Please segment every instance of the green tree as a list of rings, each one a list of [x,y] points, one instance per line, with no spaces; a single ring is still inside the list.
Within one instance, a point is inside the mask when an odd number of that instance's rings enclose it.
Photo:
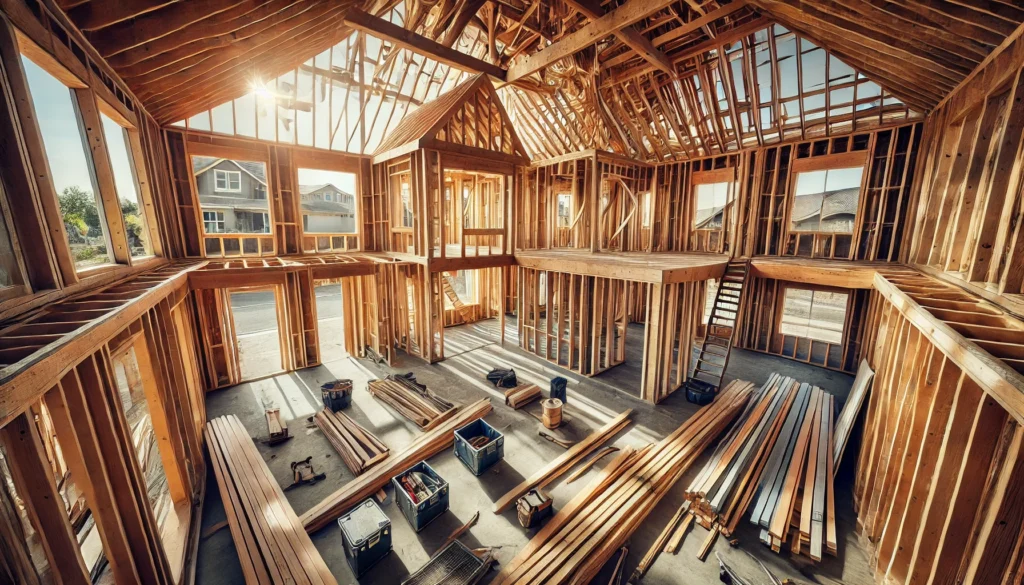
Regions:
[[[65,188],[58,198],[65,224],[80,227],[83,222],[87,229],[82,235],[87,235],[91,237],[98,237],[103,235],[95,199],[92,193],[84,190],[78,186],[70,186]]]

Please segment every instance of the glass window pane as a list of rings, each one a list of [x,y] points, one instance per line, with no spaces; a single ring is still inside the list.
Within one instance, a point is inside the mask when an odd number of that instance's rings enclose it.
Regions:
[[[152,250],[145,218],[144,206],[140,195],[134,163],[128,148],[128,138],[126,130],[104,114],[101,114],[103,129],[119,202],[124,221],[127,241],[131,257],[140,257],[152,254]]]
[[[356,233],[357,218],[356,175],[352,173],[306,168],[298,168],[298,183],[300,195],[300,206],[302,211],[303,231],[309,233],[345,234]]]
[[[783,315],[780,327],[781,334],[823,341],[834,344],[842,344],[842,336],[845,320],[848,295],[844,293],[787,288],[784,300]]]
[[[792,208],[790,230],[799,232],[853,233],[859,199],[860,188],[864,167],[853,167],[797,173],[795,194]]]
[[[721,229],[723,224],[723,214],[728,201],[731,182],[719,182],[717,183],[706,183],[695,185],[697,207],[694,219],[694,228],[699,229]]]
[[[202,156],[192,156],[192,162],[199,203],[203,213],[205,233],[228,233],[271,234],[271,221],[267,195],[267,179],[265,163],[260,162],[236,160]]]
[[[34,107],[37,114],[36,119],[41,132],[52,178],[58,197],[67,238],[76,266],[79,270],[112,262],[106,220],[102,210],[102,203],[95,185],[92,163],[86,149],[76,106],[70,89],[28,59],[22,58]]]

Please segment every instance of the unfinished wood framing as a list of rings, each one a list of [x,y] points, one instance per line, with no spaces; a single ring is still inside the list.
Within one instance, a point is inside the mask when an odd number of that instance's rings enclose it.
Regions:
[[[1024,555],[1024,180],[1024,9],[1014,2],[813,0],[444,2],[429,11],[410,3],[281,1],[115,2],[100,0],[0,0],[0,396],[0,582],[87,584],[100,557],[113,583],[188,585],[194,576],[209,452],[246,582],[335,581],[308,538],[408,466],[451,446],[452,430],[491,411],[486,401],[426,413],[400,407],[427,430],[413,443],[388,450],[343,418],[327,421],[350,469],[364,473],[298,518],[237,420],[206,421],[205,392],[243,382],[230,294],[243,290],[273,293],[283,373],[323,364],[314,288],[327,281],[341,288],[345,347],[356,357],[395,363],[399,354],[434,363],[446,358],[446,329],[487,319],[517,318],[519,348],[565,370],[592,377],[626,363],[627,332],[643,326],[638,398],[656,404],[713,368],[719,386],[733,345],[839,371],[875,371],[861,408],[839,416],[828,398],[806,387],[796,408],[806,413],[784,431],[799,455],[775,466],[769,493],[781,514],[763,516],[766,544],[819,558],[836,546],[830,466],[852,467],[857,530],[871,543],[870,564],[879,583],[1019,583]],[[781,434],[794,399],[771,384],[747,407],[752,385],[735,381],[671,435],[653,446],[624,450],[506,565],[496,583],[584,582],[622,547],[676,480],[737,416],[732,437]],[[664,528],[637,573],[642,576],[661,550],[677,550],[696,510],[706,556],[752,501],[755,472],[725,467],[732,459],[768,463],[750,443],[718,450],[696,496]],[[40,102],[37,68],[49,75],[66,96],[88,180],[76,195]],[[712,520],[700,500],[725,480],[742,486]],[[570,469],[557,463],[498,502],[506,508],[525,487],[540,486]],[[571,452],[575,462],[624,425],[619,420]],[[130,169],[117,169],[119,140],[103,131],[108,119],[121,131]],[[541,391],[524,386],[506,394],[513,410]],[[147,487],[158,472],[167,488],[153,498]],[[843,445],[830,450],[834,425]],[[84,193],[88,210],[71,209]]]

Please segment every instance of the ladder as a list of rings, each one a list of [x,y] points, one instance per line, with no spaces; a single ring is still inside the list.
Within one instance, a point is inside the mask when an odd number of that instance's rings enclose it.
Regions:
[[[701,392],[717,391],[721,384],[728,362],[735,334],[736,323],[749,266],[749,259],[736,259],[729,262],[725,274],[721,280],[708,321],[707,329],[693,373],[687,383],[688,387]]]
[[[454,282],[448,272],[442,272],[442,285],[443,291],[450,301],[455,309],[460,313],[465,321],[470,322],[472,315],[468,308],[461,300],[454,289]]]

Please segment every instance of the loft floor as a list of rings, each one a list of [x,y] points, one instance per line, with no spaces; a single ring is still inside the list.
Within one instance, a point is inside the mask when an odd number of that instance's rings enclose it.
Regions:
[[[517,263],[522,267],[559,272],[654,283],[674,283],[719,278],[723,273],[730,257],[722,254],[648,252],[593,252],[581,249],[558,248],[547,250],[517,250],[515,256]]]
[[[359,580],[362,585],[393,585],[424,564],[450,533],[479,511],[479,523],[463,538],[467,545],[496,547],[499,563],[508,562],[532,535],[518,526],[513,509],[499,516],[490,513],[492,502],[538,467],[563,451],[537,435],[539,424],[526,410],[540,411],[536,403],[518,412],[503,405],[500,393],[483,378],[491,367],[513,367],[520,378],[543,386],[556,374],[570,379],[567,414],[575,419],[571,426],[561,428],[568,440],[580,439],[613,415],[631,407],[633,423],[613,443],[638,445],[661,439],[697,410],[679,391],[656,407],[631,396],[629,368],[613,368],[604,375],[590,379],[569,373],[517,348],[514,341],[514,320],[506,324],[506,347],[498,345],[498,319],[445,329],[449,359],[431,366],[413,358],[401,358],[393,370],[348,357],[331,359],[322,365],[212,392],[207,395],[208,417],[236,414],[247,428],[273,474],[283,486],[291,482],[290,462],[312,456],[316,469],[327,473],[326,481],[284,492],[299,515],[353,477],[321,433],[305,421],[320,407],[319,385],[335,378],[353,378],[355,390],[352,405],[346,412],[397,451],[421,431],[365,392],[365,381],[393,372],[415,372],[417,379],[455,402],[464,403],[490,396],[495,409],[486,419],[506,435],[505,459],[476,479],[448,449],[429,460],[432,466],[452,484],[451,510],[416,535],[391,499],[382,509],[392,519],[394,552]],[[851,493],[852,459],[843,464],[836,486],[840,556],[815,565],[797,564],[760,546],[752,526],[739,529],[740,546],[754,555],[780,577],[823,584],[873,585],[867,550],[855,535]],[[734,349],[726,379],[738,377],[762,384],[773,370],[821,386],[844,401],[853,380],[850,376],[755,352]],[[705,531],[699,528],[686,537],[679,555],[662,555],[642,582],[649,585],[718,583],[718,567],[712,555],[705,564],[695,559]],[[244,583],[229,531],[225,528],[208,535],[200,543],[196,582],[200,585],[230,585]],[[682,491],[703,461],[699,461],[651,514],[632,539],[627,572],[639,561],[681,501]],[[340,583],[356,583],[345,561],[339,529],[331,525],[313,536],[313,542]],[[274,448],[260,443],[267,433],[264,410],[272,405],[280,409],[294,438]],[[720,538],[713,549],[744,575],[756,581],[762,573],[748,555]],[[214,478],[208,475],[202,534],[226,518]],[[567,486],[560,480],[549,486],[557,509],[598,473],[594,468],[582,479]],[[481,583],[489,583],[496,573],[492,571]]]

